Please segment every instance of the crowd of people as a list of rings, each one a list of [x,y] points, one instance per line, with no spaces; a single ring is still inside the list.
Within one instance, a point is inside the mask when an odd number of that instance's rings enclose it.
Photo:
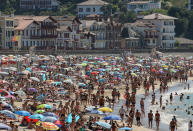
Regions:
[[[4,129],[17,131],[22,129],[39,131],[48,130],[75,131],[83,131],[90,130],[94,131],[101,130],[105,131],[132,130],[133,125],[144,126],[145,123],[140,120],[146,117],[148,119],[147,123],[149,128],[153,129],[154,122],[156,127],[154,130],[159,130],[161,117],[158,109],[155,113],[150,108],[148,113],[145,109],[146,105],[144,101],[147,97],[151,97],[151,105],[159,105],[162,111],[165,107],[162,103],[162,97],[169,87],[168,84],[172,82],[187,82],[189,76],[193,76],[191,71],[193,60],[189,58],[169,56],[159,58],[136,56],[123,56],[123,57],[108,55],[110,56],[52,56],[38,55],[34,56],[26,55],[24,56],[3,56],[1,61],[0,84],[1,87],[0,92],[1,95],[0,100],[0,129]],[[175,115],[168,126],[171,131],[177,130],[177,120]],[[136,107],[138,91],[142,91],[144,97],[140,98],[140,108]],[[192,120],[188,123],[189,131],[192,131]],[[173,99],[173,94],[171,94],[169,99],[171,104]],[[162,94],[159,99],[156,97],[157,93]],[[121,107],[117,112],[116,109],[118,105]],[[182,93],[180,98],[183,99]],[[18,60],[20,64],[18,68]],[[189,84],[187,88],[191,88]],[[120,101],[124,101],[123,105]]]

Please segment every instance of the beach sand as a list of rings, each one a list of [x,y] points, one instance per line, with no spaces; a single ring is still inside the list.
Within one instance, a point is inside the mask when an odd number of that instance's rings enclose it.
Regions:
[[[136,123],[135,120],[134,120],[133,131],[155,131],[154,129],[150,129],[143,126],[138,127],[137,125],[136,127]],[[121,95],[120,99],[124,101],[124,98],[123,97],[125,93],[125,86],[119,86],[119,89],[116,87],[119,91]],[[137,90],[137,95],[142,95],[144,94],[144,90],[141,86],[141,88]],[[105,96],[107,96],[111,97],[111,94],[112,90],[105,90]],[[26,127],[24,128],[19,126],[19,130],[32,131],[36,131],[33,129],[27,129]],[[23,102],[15,102],[15,106],[21,108],[22,108],[22,106]],[[155,86],[155,90],[159,89],[159,87],[160,83],[158,81],[154,82],[156,83]],[[178,82],[172,82],[167,84],[169,85],[167,86],[171,86],[176,84]],[[119,107],[123,106],[118,103],[116,104],[115,105],[115,106],[119,105]],[[119,121],[116,122],[120,125],[121,125],[123,124]],[[193,77],[189,77],[189,80],[193,80]],[[52,105],[54,103],[48,103]],[[147,125],[147,123],[145,120],[145,124]],[[117,109],[116,107],[116,111],[117,113]],[[17,124],[19,124],[18,121]],[[22,118],[21,116],[20,119]]]

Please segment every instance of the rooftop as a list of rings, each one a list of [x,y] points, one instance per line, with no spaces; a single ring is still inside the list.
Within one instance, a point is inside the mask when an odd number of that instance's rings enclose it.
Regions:
[[[88,0],[84,2],[78,4],[78,6],[87,6],[97,5],[101,6],[109,4],[108,3],[101,0]]]
[[[156,20],[154,19],[161,20],[176,20],[177,18],[165,15],[156,13],[148,15],[147,15],[142,18],[145,20]]]
[[[185,38],[180,38],[176,37],[175,40],[179,42],[181,44],[193,44],[193,40],[192,40]]]
[[[129,2],[128,4],[133,4],[131,5],[136,4],[147,4],[151,2],[149,1],[131,1],[133,2]]]
[[[34,22],[34,23],[38,24],[39,22],[43,22],[45,20],[49,18],[53,20],[55,23],[56,21],[56,20],[49,16],[15,16],[14,19],[15,20],[17,24],[15,28],[15,30],[23,30],[27,27]]]

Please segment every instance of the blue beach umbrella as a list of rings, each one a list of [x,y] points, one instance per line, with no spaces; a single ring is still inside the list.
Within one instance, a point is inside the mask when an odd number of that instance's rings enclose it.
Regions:
[[[33,119],[43,119],[45,117],[43,115],[39,114],[36,114],[32,115],[28,118]]]
[[[57,118],[48,116],[41,119],[41,121],[45,122],[49,122],[53,123],[57,120],[59,120]]]
[[[52,112],[47,112],[42,114],[44,115],[42,116],[49,117],[47,116],[51,117],[54,117],[58,119],[59,119],[59,116]]]
[[[103,72],[106,71],[105,69],[101,68],[98,70]]]
[[[30,72],[32,72],[32,69],[28,67],[28,68],[25,69],[28,70]]]
[[[96,122],[96,124],[102,127],[107,129],[111,129],[111,125],[105,122]]]
[[[27,111],[15,111],[17,112],[13,112],[16,114],[22,116],[31,116],[31,114]]]
[[[70,113],[66,119],[65,121],[69,123],[72,123],[72,114]],[[75,122],[77,122],[78,121],[80,117],[77,115],[75,117]]]
[[[132,130],[132,128],[127,127],[124,127],[120,128],[120,130]]]
[[[0,111],[0,113],[5,115],[5,116],[13,119],[17,119],[17,118],[14,113],[8,110],[4,110]]]
[[[110,116],[106,116],[102,119],[105,120],[121,120],[121,117],[117,115],[108,115]]]

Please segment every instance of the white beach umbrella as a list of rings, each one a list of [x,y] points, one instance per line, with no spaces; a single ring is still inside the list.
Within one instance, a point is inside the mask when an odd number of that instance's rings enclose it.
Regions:
[[[7,72],[0,72],[0,75],[9,75],[9,73]]]
[[[40,80],[36,77],[30,77],[31,80],[38,82],[40,82]]]

